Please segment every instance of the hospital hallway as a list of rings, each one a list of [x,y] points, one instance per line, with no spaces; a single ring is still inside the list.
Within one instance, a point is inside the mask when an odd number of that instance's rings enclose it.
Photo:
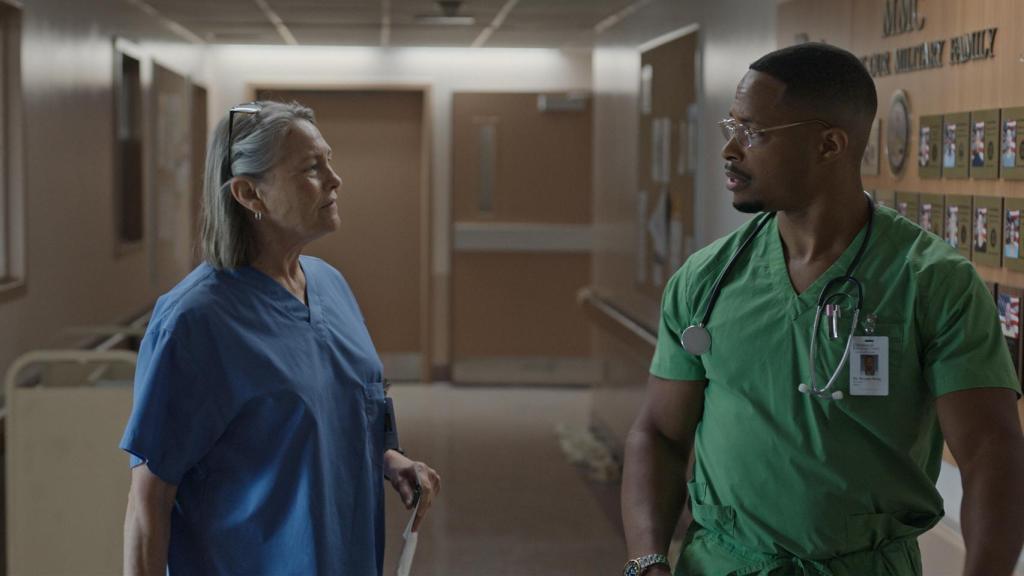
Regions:
[[[628,561],[619,501],[626,440],[643,407],[675,407],[660,422],[702,427],[701,443],[718,470],[679,480],[690,510],[747,543],[781,542],[805,556],[882,548],[941,518],[921,539],[925,576],[961,576],[965,553],[960,511],[965,498],[1014,482],[1012,469],[981,490],[964,488],[979,462],[1004,464],[985,436],[940,425],[939,397],[970,388],[1004,387],[1004,420],[1013,416],[1009,393],[1024,381],[1024,251],[1020,250],[1024,189],[1024,0],[0,0],[0,576],[110,576],[125,572],[126,553],[144,546],[139,509],[187,524],[173,538],[172,574],[223,566],[244,574],[373,572],[378,454],[410,475],[416,466],[390,452],[385,391],[393,398],[402,450],[440,473],[444,487],[421,529],[411,576],[592,576],[622,574]],[[844,281],[837,260],[805,290],[796,287],[785,218],[771,218],[786,194],[806,201],[811,190],[848,196],[815,235],[852,231],[855,202],[875,207]],[[858,91],[810,99],[823,110],[746,110],[757,63],[781,53],[816,59],[813,66],[780,59],[778,79],[797,70],[818,93],[844,86],[820,54],[839,56]],[[387,481],[385,576],[395,576],[409,513]],[[695,397],[648,400],[651,371],[667,380],[707,381],[698,425]],[[845,132],[829,161],[795,160],[821,136]],[[1000,420],[973,399],[955,406],[993,428]],[[831,118],[833,107],[856,106],[856,130]],[[153,486],[174,488],[175,499],[130,500]],[[798,184],[820,176],[844,180],[800,193]],[[971,292],[934,271],[953,264]],[[778,496],[750,506],[747,489]],[[643,550],[679,558],[679,531],[669,550]],[[714,341],[691,350],[684,333]],[[647,437],[663,448],[666,431],[662,425]],[[1024,441],[1005,421],[999,436]],[[700,391],[662,388],[667,397]]]

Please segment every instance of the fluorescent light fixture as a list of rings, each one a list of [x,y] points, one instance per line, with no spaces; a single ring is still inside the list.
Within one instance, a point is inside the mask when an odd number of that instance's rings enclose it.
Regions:
[[[471,16],[455,16],[433,15],[417,15],[414,19],[416,23],[430,25],[453,26],[470,26],[475,25],[476,19]]]

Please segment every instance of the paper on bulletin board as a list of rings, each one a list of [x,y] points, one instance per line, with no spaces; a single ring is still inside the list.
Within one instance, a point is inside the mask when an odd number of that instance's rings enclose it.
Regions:
[[[681,176],[686,174],[689,166],[688,159],[689,140],[688,136],[689,132],[689,126],[686,120],[679,121],[678,136],[678,149],[676,167],[676,174]]]
[[[652,64],[647,64],[642,67],[641,74],[641,114],[646,115],[651,114],[653,107],[652,101],[653,97],[653,88],[654,70]]]
[[[669,226],[668,254],[669,266],[669,270],[673,272],[682,266],[684,258],[684,228],[683,223],[675,219],[671,219]]]
[[[672,120],[667,117],[657,117],[652,122],[651,170],[651,178],[655,183],[666,184],[671,181],[671,146]]]
[[[643,190],[638,193],[636,208],[635,243],[636,248],[635,273],[635,281],[640,284],[645,284],[647,281],[647,266],[648,262],[647,253],[647,224],[648,192]]]
[[[687,160],[687,172],[692,173],[696,171],[698,160],[698,136],[699,138],[698,128],[700,120],[698,107],[696,103],[692,103],[687,108],[687,144],[686,148]]]
[[[652,281],[655,286],[663,285],[668,253],[668,231],[669,197],[667,188],[663,188],[660,192],[656,203],[647,223],[647,230],[651,238],[653,251]]]

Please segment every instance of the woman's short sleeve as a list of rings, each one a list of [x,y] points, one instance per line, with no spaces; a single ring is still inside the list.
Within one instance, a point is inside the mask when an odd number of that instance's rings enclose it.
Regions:
[[[210,449],[226,428],[223,398],[202,379],[203,367],[197,365],[185,346],[167,330],[150,330],[143,339],[138,359],[134,384],[133,408],[120,447],[131,454],[133,467],[144,462],[154,474],[172,485],[178,485],[188,470],[197,464]]]

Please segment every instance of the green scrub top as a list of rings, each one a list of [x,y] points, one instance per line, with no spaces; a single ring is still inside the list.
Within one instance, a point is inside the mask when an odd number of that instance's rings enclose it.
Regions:
[[[846,395],[837,401],[801,394],[796,387],[808,379],[809,342],[819,294],[827,281],[845,273],[866,233],[863,229],[839,259],[802,294],[796,294],[789,277],[776,218],[771,220],[739,259],[726,281],[707,327],[712,339],[710,351],[699,357],[685,352],[679,341],[681,330],[700,321],[715,281],[758,219],[695,254],[671,277],[664,292],[658,342],[650,373],[666,380],[706,381],[703,417],[695,433],[696,463],[689,494],[699,540],[718,551],[731,550],[736,569],[781,558],[824,561],[884,548],[927,531],[943,516],[943,503],[935,485],[940,469],[943,442],[933,398],[966,388],[997,387],[1021,391],[990,294],[970,263],[943,241],[885,207],[875,209],[874,228],[862,260],[854,274],[864,287],[864,305],[856,335],[864,335],[863,318],[871,312],[877,319],[873,335],[889,337],[889,395],[853,396],[849,389],[849,367],[843,369],[834,387]],[[852,317],[846,305],[838,342],[818,337],[817,386],[823,386],[841,358]],[[811,562],[818,572],[827,573],[824,564]]]

